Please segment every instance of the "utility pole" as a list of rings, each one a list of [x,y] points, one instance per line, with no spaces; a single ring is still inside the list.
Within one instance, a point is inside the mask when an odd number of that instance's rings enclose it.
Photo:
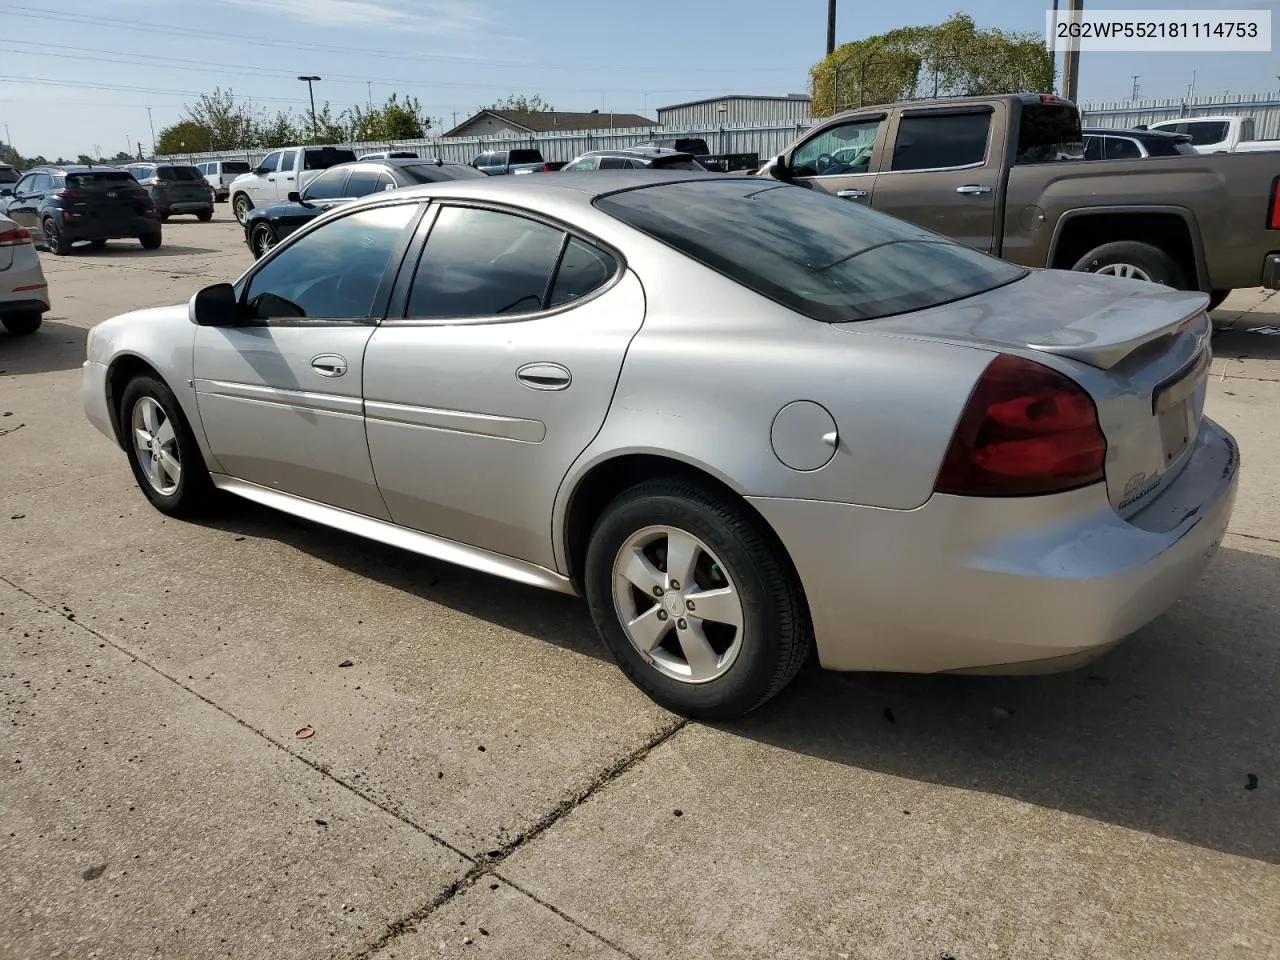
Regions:
[[[322,78],[318,76],[298,76],[298,80],[306,82],[308,85],[311,109],[311,115],[313,130],[313,141],[318,139],[318,130],[317,126],[315,108],[313,87],[312,85],[314,81],[320,81]]]
[[[1063,97],[1075,103],[1078,99],[1079,75],[1079,64],[1080,54],[1078,37],[1069,37],[1065,59],[1063,77]],[[1068,0],[1068,23],[1078,23],[1080,19],[1078,15],[1083,12],[1083,0]]]
[[[1133,82],[1131,94],[1131,100],[1135,102],[1138,98],[1139,90],[1140,88],[1138,82],[1140,75],[1131,75]]]
[[[836,15],[837,0],[828,0],[827,32],[826,45],[826,56],[831,56],[835,48],[835,37]]]
[[[371,81],[366,81],[367,87],[367,102],[368,110],[372,113],[372,104],[371,85]]]
[[[142,161],[144,158],[143,146],[141,141],[137,141],[137,155],[138,161]]]
[[[1052,74],[1051,93],[1057,93],[1058,70],[1057,63],[1056,30],[1058,18],[1059,0],[1052,0],[1052,16],[1048,41],[1048,49],[1051,60]]]
[[[147,106],[148,117],[152,140],[152,155],[154,156],[156,149],[156,140],[152,115],[152,108]]]

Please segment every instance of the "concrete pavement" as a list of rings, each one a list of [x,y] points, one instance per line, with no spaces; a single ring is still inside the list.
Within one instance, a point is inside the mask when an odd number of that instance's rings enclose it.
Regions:
[[[0,754],[0,958],[230,957],[793,958],[1280,957],[1280,651],[1280,433],[1280,337],[1247,331],[1280,323],[1280,304],[1243,291],[1223,305],[1232,328],[1217,337],[1208,411],[1239,438],[1244,472],[1231,534],[1195,592],[1104,660],[1081,672],[1038,678],[847,676],[808,671],[772,705],[736,725],[687,724],[650,704],[607,659],[580,604],[371,544],[242,503],[202,525],[164,519],[136,490],[123,455],[83,420],[77,391],[86,329],[117,311],[183,300],[203,284],[234,278],[250,260],[223,207],[217,223],[169,222],[163,249],[148,254],[132,243],[45,261],[56,307],[35,338],[0,337]]]

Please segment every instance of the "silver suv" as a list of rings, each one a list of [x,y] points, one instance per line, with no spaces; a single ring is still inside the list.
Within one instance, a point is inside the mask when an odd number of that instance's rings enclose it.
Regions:
[[[242,174],[250,172],[251,164],[246,160],[223,160],[202,162],[194,164],[214,191],[216,202],[226,202],[229,197],[229,187],[233,180]]]

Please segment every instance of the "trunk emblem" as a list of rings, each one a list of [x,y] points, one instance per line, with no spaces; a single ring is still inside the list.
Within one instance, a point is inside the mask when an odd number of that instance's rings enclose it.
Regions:
[[[118,197],[118,193],[115,191],[108,191],[105,196],[110,199],[114,199]]]

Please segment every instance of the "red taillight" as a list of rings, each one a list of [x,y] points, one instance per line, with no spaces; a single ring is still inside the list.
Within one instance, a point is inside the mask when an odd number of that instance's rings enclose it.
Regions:
[[[1273,181],[1271,194],[1268,223],[1269,229],[1276,230],[1280,230],[1280,176]]]
[[[974,389],[954,433],[935,484],[937,493],[971,496],[1027,496],[1061,492],[1104,480],[1106,445],[1093,400],[1084,389],[1064,375],[1033,361],[1002,353],[989,364]]]
[[[545,162],[542,168],[542,172],[554,172],[554,168],[551,162]]]
[[[31,244],[32,240],[30,232],[24,228],[19,227],[11,230],[0,232],[0,247],[10,247]]]
[[[55,196],[63,199],[80,200],[87,198],[88,194],[82,191],[63,188],[55,191]]]

